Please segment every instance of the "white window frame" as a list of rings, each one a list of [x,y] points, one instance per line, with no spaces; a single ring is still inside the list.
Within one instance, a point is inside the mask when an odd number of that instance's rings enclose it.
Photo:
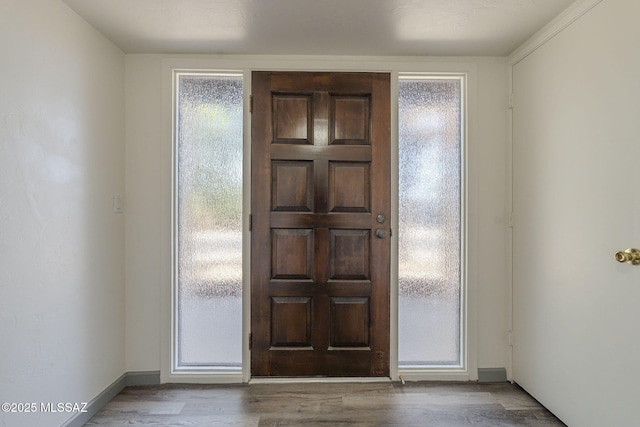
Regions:
[[[285,71],[372,72],[388,72],[391,76],[391,148],[391,205],[392,209],[391,228],[398,230],[398,79],[400,75],[443,76],[459,76],[464,78],[463,112],[464,122],[463,145],[462,205],[463,252],[461,269],[463,302],[461,306],[462,326],[461,367],[420,367],[398,369],[398,249],[397,232],[391,238],[391,264],[390,379],[395,381],[402,377],[407,380],[477,380],[477,351],[478,329],[469,325],[477,325],[477,252],[477,227],[468,219],[477,217],[476,163],[477,159],[477,63],[453,59],[445,62],[442,58],[352,57],[314,56],[230,56],[226,57],[204,56],[167,56],[162,61],[163,101],[162,129],[164,137],[161,145],[163,169],[163,192],[162,222],[171,233],[170,238],[163,238],[161,282],[161,383],[245,383],[250,381],[250,353],[248,343],[250,324],[250,235],[248,229],[251,189],[250,185],[251,167],[251,115],[249,111],[249,98],[251,90],[251,72],[259,70]],[[177,72],[230,72],[242,74],[244,87],[243,208],[243,340],[242,370],[217,369],[176,370],[174,349],[175,331],[174,305],[175,287],[175,256],[173,252],[175,233],[174,191],[175,187],[175,105],[174,88],[175,74]]]
[[[460,156],[460,241],[460,311],[459,315],[460,329],[459,343],[460,347],[460,363],[456,365],[399,365],[398,370],[403,377],[412,377],[416,374],[434,371],[454,373],[464,371],[467,364],[467,325],[466,321],[467,315],[467,233],[467,163],[467,135],[466,130],[467,126],[466,85],[467,77],[466,73],[430,73],[400,72],[396,81],[396,85],[399,79],[428,80],[458,80],[460,84],[461,96],[460,102],[461,114],[460,133],[461,137],[460,146],[461,151]],[[398,207],[399,189],[398,179],[396,176],[395,187],[396,208]],[[396,133],[395,152],[399,152],[398,130],[396,121],[395,131]],[[398,109],[398,94],[396,93],[395,108]],[[394,260],[398,265],[398,254],[396,250]],[[397,267],[395,279],[397,285],[399,273]],[[397,221],[399,215],[397,208],[394,215]],[[398,241],[397,235],[395,241],[397,247]],[[398,298],[398,291],[396,287],[396,298]],[[399,167],[397,160],[395,167]]]
[[[171,359],[171,370],[172,374],[208,373],[212,372],[233,376],[242,372],[243,360],[240,367],[212,366],[186,366],[182,367],[178,365],[179,357],[179,343],[178,336],[179,326],[176,314],[178,310],[179,287],[177,250],[178,232],[177,226],[179,205],[177,195],[177,189],[179,182],[177,150],[180,130],[177,128],[179,103],[179,77],[186,76],[241,77],[244,85],[244,75],[241,71],[227,70],[223,71],[203,70],[186,70],[174,69],[172,87],[173,103],[172,122],[173,120],[172,161],[172,248],[171,299],[172,320],[171,343],[172,350]],[[243,133],[243,148],[245,143],[244,132]],[[245,286],[243,282],[243,299]],[[243,128],[245,118],[243,116]]]

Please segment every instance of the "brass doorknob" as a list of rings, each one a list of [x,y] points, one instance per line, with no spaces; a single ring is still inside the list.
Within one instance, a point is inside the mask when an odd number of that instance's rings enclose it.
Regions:
[[[640,250],[634,248],[630,248],[623,251],[615,252],[614,256],[615,260],[621,263],[628,263],[634,265],[640,265]]]

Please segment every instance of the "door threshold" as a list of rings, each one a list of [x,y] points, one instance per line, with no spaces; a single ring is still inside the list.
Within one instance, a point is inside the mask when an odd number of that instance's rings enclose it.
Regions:
[[[249,385],[256,384],[283,384],[306,383],[390,383],[392,382],[390,377],[259,377],[255,378],[251,378],[248,383]]]

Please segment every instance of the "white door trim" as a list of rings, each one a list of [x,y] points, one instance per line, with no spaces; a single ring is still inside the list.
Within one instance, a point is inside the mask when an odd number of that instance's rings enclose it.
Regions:
[[[478,329],[477,325],[478,311],[477,266],[478,250],[477,223],[477,165],[477,64],[467,58],[416,58],[397,57],[269,56],[179,56],[165,56],[162,62],[163,95],[162,118],[163,205],[162,210],[163,237],[161,270],[161,382],[192,383],[248,382],[250,378],[250,353],[248,343],[250,323],[250,263],[245,262],[243,268],[243,371],[201,370],[177,373],[173,371],[174,357],[172,353],[173,331],[173,302],[172,285],[173,270],[172,237],[164,237],[166,230],[171,230],[173,225],[173,121],[173,104],[172,87],[174,70],[243,71],[245,88],[251,88],[251,70],[391,72],[392,102],[397,103],[397,80],[400,72],[413,73],[466,74],[466,96],[467,110],[465,152],[466,164],[466,225],[466,284],[466,309],[464,327],[466,341],[464,358],[465,366],[461,369],[438,369],[398,370],[398,328],[397,319],[398,297],[398,251],[397,232],[393,235],[391,243],[391,327],[390,375],[392,380],[398,380],[401,373],[408,380],[477,380]],[[250,260],[250,234],[248,230],[251,191],[250,180],[251,176],[249,90],[245,90],[244,137],[243,257]],[[392,105],[391,125],[392,129],[392,229],[398,230],[398,157],[397,105]]]

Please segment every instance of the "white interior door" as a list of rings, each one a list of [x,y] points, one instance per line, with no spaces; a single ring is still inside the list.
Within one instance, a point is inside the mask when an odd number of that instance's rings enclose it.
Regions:
[[[636,424],[640,380],[637,365],[640,360],[640,267],[617,263],[613,255],[618,250],[640,246],[640,192],[635,184],[640,162],[639,102],[640,98],[640,57],[637,52],[640,35],[634,20],[640,13],[640,3],[613,0],[603,2],[514,67],[514,348],[514,379],[570,426],[623,426]]]

